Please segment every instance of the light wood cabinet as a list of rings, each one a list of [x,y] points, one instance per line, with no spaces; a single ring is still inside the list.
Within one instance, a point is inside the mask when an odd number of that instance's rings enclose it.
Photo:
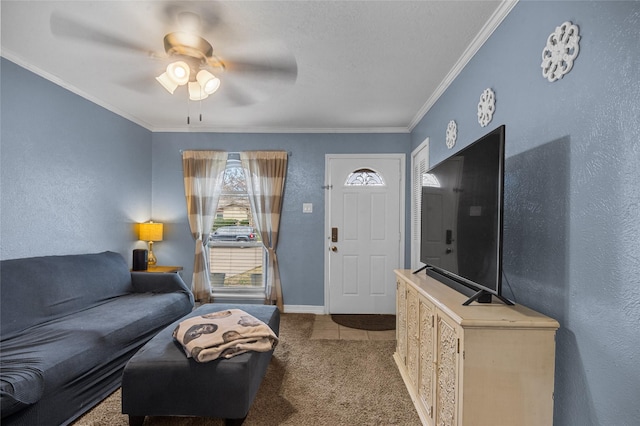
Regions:
[[[555,353],[555,334],[559,324],[554,320],[521,305],[508,306],[501,303],[461,305],[468,298],[423,273],[413,275],[410,270],[396,270],[397,284],[397,348],[394,358],[422,421],[426,425],[471,425],[475,426],[524,425],[540,426],[552,424]]]

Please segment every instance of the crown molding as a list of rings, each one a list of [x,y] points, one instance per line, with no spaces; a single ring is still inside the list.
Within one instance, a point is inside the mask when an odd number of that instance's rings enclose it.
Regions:
[[[519,0],[507,0],[503,1],[477,35],[447,75],[422,107],[408,126],[408,131],[412,132],[415,127],[424,117],[437,101],[444,93],[466,66],[515,6]]]
[[[317,133],[337,134],[342,133],[411,133],[415,127],[419,123],[484,44],[495,30],[520,0],[504,0],[500,5],[440,84],[406,127],[326,128],[237,127],[167,127],[168,128],[154,126],[87,93],[74,86],[67,83],[59,77],[29,63],[13,52],[4,48],[0,51],[0,56],[69,91],[89,101],[154,133],[163,132],[242,133],[298,133],[302,134]]]
[[[29,63],[13,52],[3,48],[0,56],[41,77],[105,109],[154,133],[164,132],[173,133],[199,132],[204,133],[263,133],[267,134],[288,133],[310,134],[315,133],[319,134],[324,133],[330,134],[347,133],[411,133],[408,127],[334,128],[309,128],[255,127],[209,127],[205,126],[181,127],[156,127],[103,101],[67,83],[59,77]]]
[[[158,134],[162,132],[171,133],[183,133],[187,132],[210,133],[249,133],[272,134],[374,134],[386,133],[389,134],[406,134],[410,133],[408,127],[397,127],[347,128],[294,128],[288,127],[284,128],[278,127],[213,127],[200,126],[188,128],[181,127],[175,128],[171,127],[165,128],[155,127],[148,130]]]
[[[44,70],[29,63],[13,52],[7,49],[3,48],[0,54],[4,58],[53,83],[91,102],[148,130],[151,130],[151,125],[141,120],[137,117],[131,115],[85,92],[74,86],[67,83],[58,77]]]

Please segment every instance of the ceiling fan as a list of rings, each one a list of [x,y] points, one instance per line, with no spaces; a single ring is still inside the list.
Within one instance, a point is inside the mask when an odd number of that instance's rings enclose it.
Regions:
[[[207,30],[221,25],[222,20],[213,2],[175,2],[164,4],[161,16],[165,18],[163,28],[169,28],[163,40],[164,52],[160,53],[147,48],[144,43],[109,30],[100,29],[82,20],[57,11],[53,12],[50,18],[50,25],[53,36],[72,39],[142,53],[151,58],[171,61],[160,75],[148,76],[149,80],[154,77],[171,95],[180,86],[187,85],[189,100],[198,101],[203,100],[223,86],[225,95],[234,105],[248,105],[259,101],[248,84],[242,85],[241,80],[259,82],[276,79],[292,85],[297,79],[297,64],[293,54],[283,49],[271,52],[271,56],[257,55],[241,51],[236,54],[228,49],[224,59],[215,54],[212,44],[204,37]]]
[[[215,69],[224,70],[224,64],[218,57],[214,56],[211,44],[203,38],[197,35],[184,32],[172,32],[164,36],[164,45],[166,54],[170,57],[176,57],[180,59],[170,63],[167,67],[165,72],[155,79],[172,95],[178,86],[188,84],[189,99],[196,101],[205,99],[220,87],[220,79],[214,76],[206,67]],[[195,74],[195,79],[191,76]]]

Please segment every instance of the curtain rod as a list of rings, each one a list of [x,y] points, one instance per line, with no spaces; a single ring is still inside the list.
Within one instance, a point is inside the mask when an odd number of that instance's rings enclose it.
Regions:
[[[239,152],[227,151],[228,154],[237,155],[238,155],[242,152]],[[287,155],[290,157],[292,156],[292,152],[291,151],[287,151]],[[182,155],[185,150],[181,149],[179,151],[180,156],[181,155]],[[268,151],[277,151],[275,150],[265,150]],[[205,150],[201,150],[199,151],[203,151]],[[197,151],[199,150],[194,150]]]

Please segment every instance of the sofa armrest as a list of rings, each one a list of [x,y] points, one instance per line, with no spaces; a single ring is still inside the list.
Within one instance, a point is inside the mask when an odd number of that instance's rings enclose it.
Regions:
[[[175,273],[157,273],[135,272],[131,272],[131,278],[134,292],[139,293],[151,292],[152,293],[162,293],[181,292],[188,295],[193,305],[194,301],[194,298],[192,293],[180,276]]]
[[[3,353],[3,358],[0,364],[0,410],[3,418],[7,416],[39,401],[44,391],[44,376],[42,371],[37,366],[29,364],[38,363],[30,359],[22,360],[14,359],[16,355]],[[24,346],[29,348],[28,344]]]

